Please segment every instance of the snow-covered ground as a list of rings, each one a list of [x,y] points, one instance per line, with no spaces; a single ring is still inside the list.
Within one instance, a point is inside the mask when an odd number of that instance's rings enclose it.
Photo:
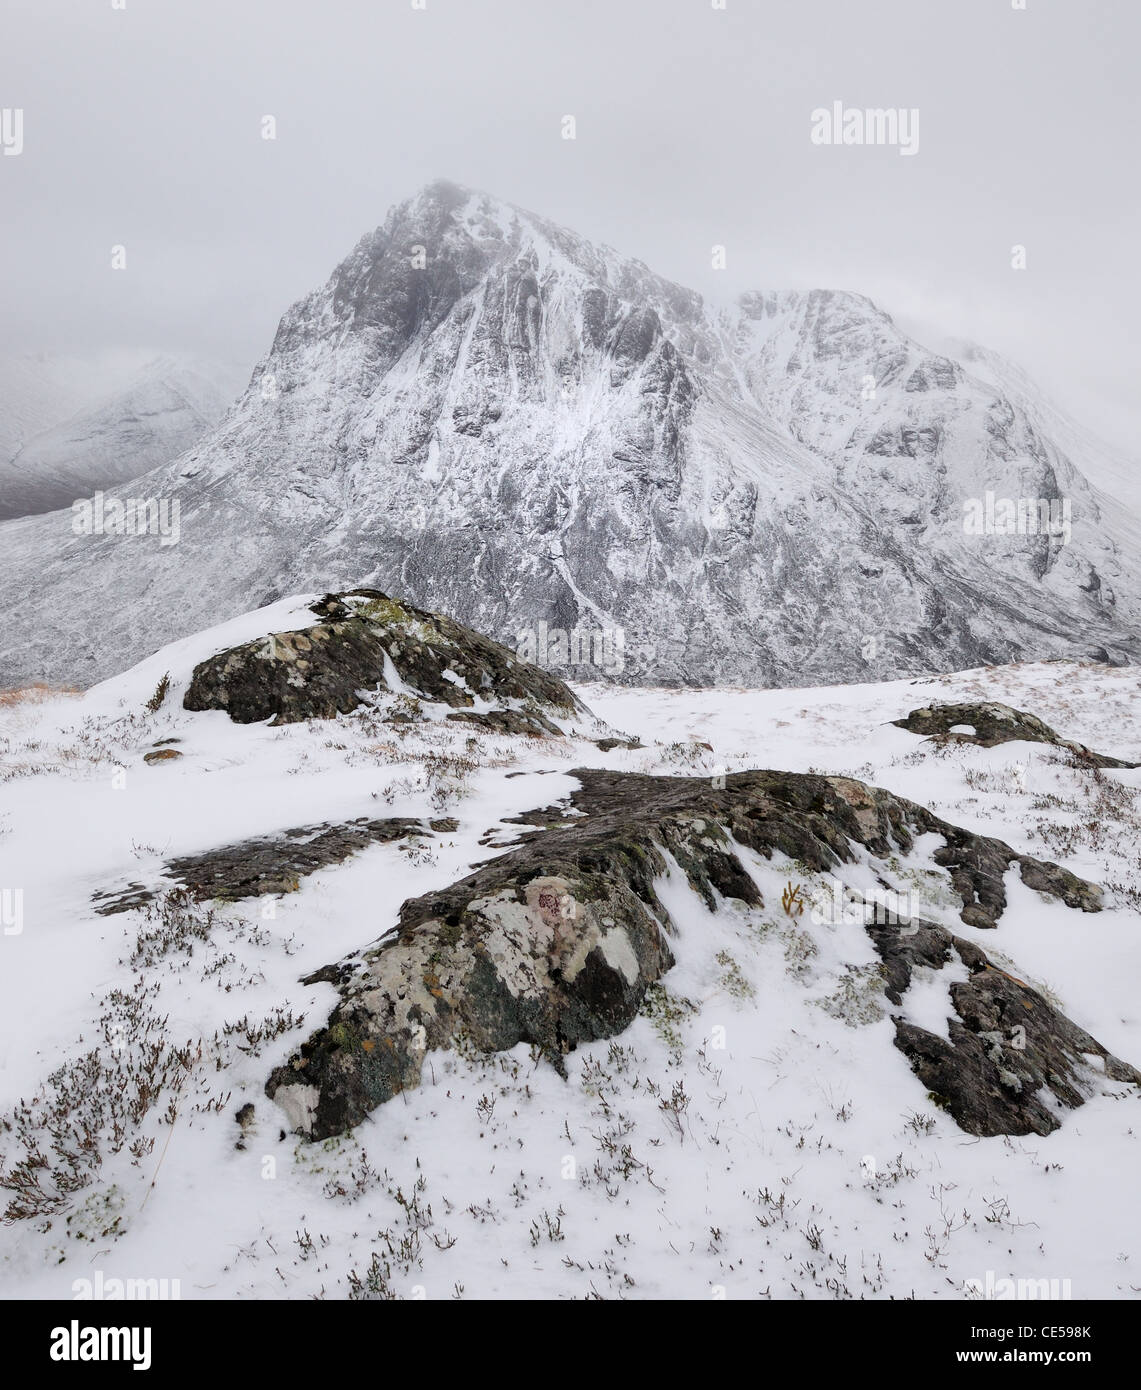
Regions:
[[[897,1048],[865,932],[786,916],[779,903],[797,866],[743,855],[765,898],[763,911],[729,901],[711,914],[675,871],[659,890],[679,929],[675,966],[627,1033],[570,1054],[566,1082],[525,1047],[490,1058],[431,1053],[422,1088],[387,1104],[349,1136],[308,1146],[289,1134],[262,1086],[337,1002],[332,985],[298,980],[385,933],[404,899],[450,884],[513,837],[503,818],[548,805],[571,790],[576,765],[695,776],[754,767],[850,774],[931,806],[939,815],[1107,885],[1107,911],[1079,914],[1007,877],[1008,908],[995,932],[964,927],[924,844],[897,868],[917,911],[980,943],[996,963],[1058,997],[1070,1017],[1126,1061],[1141,1062],[1138,771],[1083,772],[1047,745],[942,748],[885,722],[936,699],[998,698],[1105,753],[1141,760],[1138,670],[1048,663],[873,685],[776,691],[577,688],[595,715],[645,746],[601,752],[590,720],[568,739],[507,738],[440,724],[391,726],[365,715],[274,729],[180,708],[186,676],[204,654],[299,620],[294,601],[177,645],[84,695],[0,697],[1,1116],[27,1101],[23,1133],[54,1112],[73,1155],[76,1189],[58,1206],[15,1193],[35,1214],[3,1225],[0,1295],[70,1298],[78,1280],[177,1280],[181,1298],[429,1297],[967,1298],[967,1280],[1048,1279],[1073,1297],[1131,1298],[1141,1287],[1135,1176],[1141,1155],[1141,1096],[1111,1084],[1046,1138],[973,1139],[933,1104]],[[454,817],[459,825],[416,842],[374,846],[279,898],[193,910],[96,915],[91,894],[155,880],[163,861],[258,834],[362,816]],[[944,1031],[947,979],[933,976],[904,999],[917,1024]],[[0,1134],[8,1181],[24,1154],[17,1124]],[[167,738],[183,757],[147,765],[142,756]],[[172,686],[156,714],[143,706],[167,670]]]

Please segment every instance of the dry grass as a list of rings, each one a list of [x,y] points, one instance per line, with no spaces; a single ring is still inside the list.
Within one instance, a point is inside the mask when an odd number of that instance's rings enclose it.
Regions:
[[[82,693],[78,687],[66,686],[55,686],[42,682],[36,682],[23,687],[0,689],[0,708],[14,708],[21,705],[42,703],[58,696],[76,696]]]

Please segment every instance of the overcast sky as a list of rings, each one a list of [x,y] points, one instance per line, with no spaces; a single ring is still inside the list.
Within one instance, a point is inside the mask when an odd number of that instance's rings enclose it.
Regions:
[[[548,0],[378,0],[123,0],[0,0],[0,107],[23,109],[23,154],[0,158],[0,307],[6,350],[176,349],[255,362],[289,304],[318,284],[389,207],[435,177],[447,177],[540,212],[702,291],[827,286],[866,292],[909,329],[920,322],[988,344],[1024,363],[1099,432],[1138,455],[1139,191],[1136,104],[1141,2],[1126,0],[944,0],[724,0]],[[813,145],[811,112],[839,101],[847,107],[918,108],[918,152],[911,158],[890,147]],[[127,246],[127,270],[110,270],[113,244]],[[711,270],[711,245],[727,247],[727,269]],[[1026,270],[1011,269],[1013,244],[1026,246]],[[260,138],[264,115],[276,117],[277,140]],[[560,135],[566,114],[576,118],[576,140]]]

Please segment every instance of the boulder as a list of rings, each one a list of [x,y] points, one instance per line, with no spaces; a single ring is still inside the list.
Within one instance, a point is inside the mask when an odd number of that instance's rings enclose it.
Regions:
[[[149,765],[154,765],[183,758],[183,754],[178,750],[171,748],[161,748],[144,754],[144,762]]]
[[[213,655],[196,666],[182,705],[190,711],[225,710],[235,723],[271,722],[277,724],[331,718],[355,709],[378,692],[393,691],[467,712],[465,717],[490,729],[544,735],[560,732],[552,718],[588,713],[565,684],[542,669],[520,660],[507,648],[442,615],[414,608],[373,589],[362,589],[326,595],[310,608],[321,621],[297,631],[274,633]]]
[[[1050,744],[1068,751],[1088,767],[1132,769],[1141,765],[1093,752],[1084,745],[1062,737],[1036,716],[997,701],[959,704],[942,704],[915,710],[902,719],[890,721],[896,726],[914,733],[955,740],[989,748],[1009,741],[1024,741]]]

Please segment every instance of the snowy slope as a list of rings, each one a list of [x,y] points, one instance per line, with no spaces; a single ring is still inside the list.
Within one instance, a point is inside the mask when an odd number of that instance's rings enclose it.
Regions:
[[[12,354],[0,356],[0,463],[5,463],[26,443],[42,431],[60,423],[79,410],[120,386],[142,363],[138,360],[94,360],[48,353]]]
[[[728,311],[528,212],[443,182],[394,209],[316,291],[287,312],[245,395],[216,431],[131,492],[180,501],[181,542],[162,550],[151,537],[73,536],[65,514],[0,529],[9,563],[0,581],[8,622],[0,642],[0,683],[43,677],[86,685],[172,636],[295,590],[366,583],[456,617],[508,643],[540,623],[622,629],[627,682],[783,684],[867,679],[1033,657],[1070,656],[1135,660],[1141,653],[1141,551],[1134,536],[1107,526],[1100,497],[1052,434],[995,385],[906,337],[867,299],[848,293],[750,294]],[[986,496],[1067,501],[1073,516],[1068,544],[1039,535],[965,535],[964,504]],[[108,593],[131,593],[129,606],[106,602]]]
[[[1000,354],[973,343],[954,343],[955,355],[968,366],[972,374],[994,386],[1031,418],[1040,432],[1052,439],[1072,459],[1079,460],[1082,472],[1092,485],[1108,497],[1101,507],[1103,523],[1111,535],[1129,537],[1135,542],[1141,528],[1141,461],[1100,438],[1052,402],[1025,371]]]
[[[36,514],[70,506],[75,499],[130,480],[178,457],[219,421],[235,390],[232,375],[210,364],[165,355],[151,360],[115,391],[28,439],[0,469],[0,519]]]
[[[586,737],[526,741],[433,724],[381,730],[364,714],[309,725],[237,726],[220,713],[185,713],[179,696],[196,661],[260,633],[306,623],[305,599],[292,599],[176,644],[85,694],[0,705],[0,879],[7,927],[20,888],[21,929],[1,937],[0,1010],[21,1022],[0,1056],[0,1112],[33,1095],[58,1066],[68,1077],[86,1051],[107,1071],[139,1065],[147,1043],[177,1057],[153,1105],[125,1135],[61,1211],[5,1227],[0,1286],[8,1295],[70,1297],[79,1279],[177,1279],[181,1298],[280,1297],[968,1298],[972,1279],[1052,1279],[1074,1298],[1132,1296],[1140,1256],[1133,1190],[1138,1147],[1137,1097],[1110,1085],[1043,1139],[972,1139],[929,1102],[867,986],[875,957],[862,930],[790,922],[778,909],[783,884],[803,870],[778,858],[749,864],[771,910],[760,919],[729,901],[710,913],[674,871],[657,886],[680,930],[664,996],[622,1036],[570,1053],[566,1082],[522,1047],[487,1060],[437,1052],[422,1087],[383,1107],[345,1139],[301,1145],[263,1092],[266,1077],[325,1016],[337,997],[332,985],[298,981],[391,928],[402,899],[447,885],[512,835],[502,818],[547,805],[570,790],[577,765],[693,775],[750,767],[813,768],[872,781],[1109,886],[1107,911],[1079,916],[1007,876],[1008,908],[994,932],[962,926],[918,845],[912,870],[923,909],[1060,999],[1071,1016],[1126,1060],[1141,1060],[1136,845],[1141,772],[1083,772],[1043,745],[940,748],[885,722],[933,699],[996,698],[1033,711],[1064,733],[1124,757],[1141,758],[1137,672],[1057,663],[1007,667],[917,682],[776,691],[578,688],[595,713],[646,745],[604,754]],[[92,894],[153,876],[164,859],[291,826],[375,814],[456,819],[417,849],[379,844],[278,898],[221,907],[200,935],[147,912],[95,916]],[[906,996],[911,1017],[937,1032],[946,1025],[946,981],[934,978]],[[142,755],[172,738],[182,758],[148,767]],[[172,687],[156,715],[142,707],[166,672]],[[468,765],[442,782],[431,771],[454,754]],[[0,1136],[6,1174],[17,1158],[8,1132]]]

